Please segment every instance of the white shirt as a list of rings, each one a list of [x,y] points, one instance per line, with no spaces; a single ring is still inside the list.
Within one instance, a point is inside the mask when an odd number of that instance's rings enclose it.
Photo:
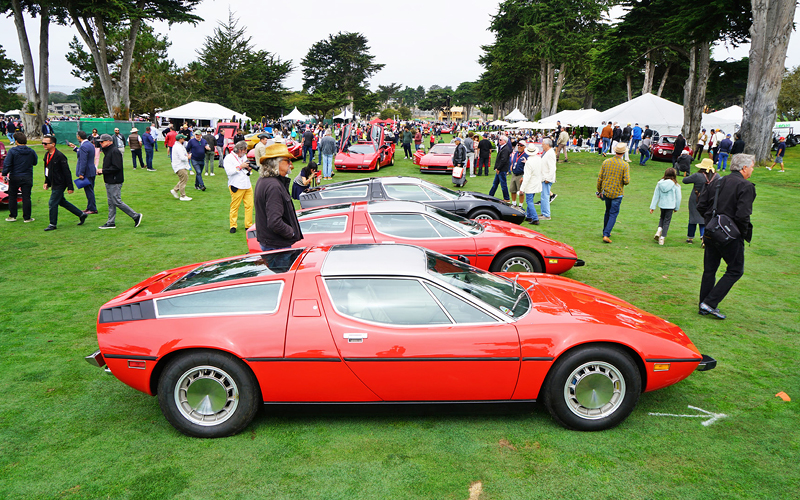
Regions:
[[[228,186],[232,186],[241,189],[251,189],[251,183],[250,178],[247,174],[247,170],[239,167],[247,163],[247,156],[240,157],[234,152],[226,156],[223,162],[223,166],[228,177]]]
[[[190,170],[189,160],[185,146],[178,141],[176,141],[172,149],[172,168],[175,173],[182,169]]]
[[[523,179],[521,184],[520,191],[527,194],[531,194],[540,193],[542,190],[542,158],[536,154],[534,154],[529,156],[525,163]]]
[[[557,182],[556,181],[556,157],[555,150],[551,147],[548,151],[543,154],[542,159],[542,181],[553,183]]]

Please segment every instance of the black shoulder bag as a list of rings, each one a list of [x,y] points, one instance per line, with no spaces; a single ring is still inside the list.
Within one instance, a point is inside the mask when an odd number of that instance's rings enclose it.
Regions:
[[[717,208],[722,179],[718,179],[715,194],[715,199],[712,211],[712,217],[709,223],[705,227],[705,236],[709,238],[719,246],[726,246],[733,241],[741,237],[741,235],[737,225],[730,217],[724,214],[717,214],[716,210]]]

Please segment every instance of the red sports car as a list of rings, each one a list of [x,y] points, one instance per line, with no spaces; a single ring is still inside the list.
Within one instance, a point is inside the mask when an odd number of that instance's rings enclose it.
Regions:
[[[673,135],[660,135],[656,143],[651,148],[652,158],[653,160],[672,161],[672,157],[674,149],[674,143],[677,136]],[[692,148],[687,142],[687,147]],[[693,155],[693,151],[689,154]]]
[[[527,402],[542,400],[557,423],[574,430],[603,430],[621,423],[633,410],[641,393],[673,385],[697,370],[711,369],[717,362],[701,353],[677,326],[597,289],[565,278],[539,274],[491,274],[423,248],[404,245],[341,245],[275,251],[191,265],[161,272],[109,301],[99,311],[97,323],[98,350],[85,359],[137,390],[157,397],[165,418],[182,433],[202,438],[233,435],[248,426],[262,403]],[[136,399],[124,399],[117,404],[121,412],[132,414]]]
[[[427,154],[422,150],[415,152],[413,163],[420,166],[420,172],[427,172],[452,173],[453,168],[452,159],[456,145],[454,144],[436,144],[429,150]]]
[[[370,141],[360,141],[354,144],[348,144],[348,141],[340,141],[340,152],[335,156],[334,165],[337,171],[377,171],[383,166],[390,166],[394,164],[395,145],[385,141],[383,126],[376,124],[371,127]]]
[[[470,220],[436,207],[412,201],[361,201],[357,202],[309,209],[297,212],[304,238],[293,246],[325,245],[359,243],[399,243],[417,245],[457,258],[463,259],[478,268],[495,272],[544,272],[558,275],[576,266],[583,266],[585,261],[578,259],[572,247],[514,223],[490,219]],[[256,237],[258,228],[254,225],[247,230],[248,251],[259,254],[261,249]]]

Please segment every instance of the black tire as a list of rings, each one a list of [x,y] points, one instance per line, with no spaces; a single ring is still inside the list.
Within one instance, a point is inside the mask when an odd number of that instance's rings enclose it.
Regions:
[[[239,359],[229,354],[217,351],[201,350],[181,355],[170,361],[159,379],[158,392],[159,405],[166,419],[179,431],[190,436],[206,438],[216,438],[234,435],[243,430],[254,418],[260,404],[260,391],[254,375]]]
[[[468,219],[487,219],[498,220],[499,218],[497,213],[490,209],[476,209],[469,213]]]
[[[531,272],[540,273],[544,271],[540,260],[532,251],[519,248],[517,249],[510,249],[500,253],[493,261],[490,270],[493,272]]]
[[[599,431],[614,427],[626,419],[636,405],[641,392],[641,375],[635,363],[627,353],[614,348],[603,346],[587,346],[570,352],[557,361],[551,370],[542,389],[545,405],[554,420],[567,429],[583,431]],[[585,406],[591,399],[592,405]]]

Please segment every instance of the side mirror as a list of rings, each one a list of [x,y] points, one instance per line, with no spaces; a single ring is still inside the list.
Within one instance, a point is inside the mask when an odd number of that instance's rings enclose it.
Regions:
[[[454,259],[467,264],[470,264],[469,258],[463,255],[457,255]]]

